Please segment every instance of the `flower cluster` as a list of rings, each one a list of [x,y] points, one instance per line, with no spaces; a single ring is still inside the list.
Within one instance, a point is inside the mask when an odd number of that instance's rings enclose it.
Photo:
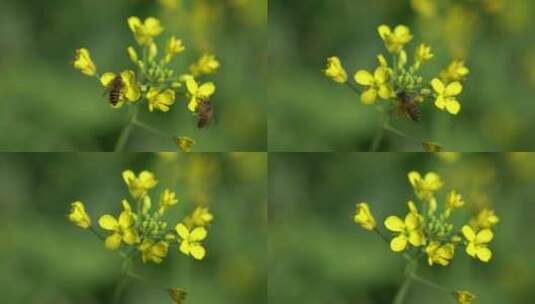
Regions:
[[[428,265],[435,265],[448,266],[454,257],[456,249],[462,246],[467,254],[471,257],[482,262],[489,262],[493,256],[489,244],[494,236],[492,228],[500,221],[493,210],[486,208],[477,213],[464,225],[459,228],[454,226],[452,219],[457,210],[463,208],[466,204],[461,194],[454,190],[448,191],[442,204],[438,204],[437,193],[445,186],[442,178],[432,171],[424,175],[412,170],[408,175],[408,180],[412,187],[415,195],[414,200],[407,201],[408,211],[404,217],[400,217],[393,215],[386,217],[384,224],[387,230],[391,232],[393,236],[388,242],[392,251],[402,253],[410,260],[417,259],[422,255],[426,255]],[[378,228],[374,217],[368,204],[364,202],[359,202],[354,217],[354,222],[360,225],[363,229],[377,231],[385,240],[389,240]],[[473,295],[465,291],[453,293],[459,303],[470,303],[474,299]]]
[[[115,89],[120,91],[117,102],[109,102],[113,108],[119,108],[125,104],[135,104],[141,101],[146,101],[149,111],[157,110],[163,112],[168,112],[175,102],[176,95],[183,96],[188,108],[192,113],[197,114],[197,106],[203,101],[208,101],[215,92],[216,88],[213,82],[200,83],[202,77],[216,72],[220,68],[220,63],[213,54],[208,53],[204,54],[195,62],[190,65],[188,72],[177,74],[170,66],[175,57],[186,50],[182,40],[173,36],[169,37],[163,45],[159,46],[154,40],[165,30],[159,20],[153,17],[148,17],[143,21],[136,17],[129,17],[127,23],[139,48],[130,46],[126,49],[126,53],[134,65],[136,71],[130,68],[118,73],[108,72],[99,75],[88,49],[82,48],[77,50],[73,66],[84,74],[97,77],[102,85],[109,90]],[[113,82],[117,78],[121,78],[119,82]]]
[[[201,242],[207,238],[207,226],[213,221],[213,216],[207,207],[199,206],[182,221],[175,224],[174,229],[170,228],[168,221],[164,218],[168,210],[177,205],[179,201],[174,192],[166,188],[160,193],[157,206],[153,206],[152,200],[149,193],[158,183],[153,173],[144,170],[137,175],[132,170],[125,170],[122,175],[131,197],[135,202],[135,209],[126,198],[121,201],[122,209],[118,215],[105,214],[101,216],[98,221],[99,226],[108,234],[105,238],[91,224],[91,219],[86,211],[83,203],[79,201],[73,202],[68,217],[71,222],[84,229],[90,229],[103,239],[105,248],[112,250],[120,250],[123,254],[132,255],[138,253],[144,263],[148,262],[161,263],[166,256],[170,247],[176,244],[179,251],[198,260],[202,260],[207,253]]]
[[[445,110],[454,116],[460,112],[461,105],[457,98],[461,93],[463,89],[461,82],[465,79],[469,72],[463,61],[454,61],[436,77],[426,82],[420,72],[422,65],[435,57],[430,46],[424,43],[419,44],[413,52],[412,62],[409,64],[409,56],[405,47],[413,38],[409,28],[401,24],[392,29],[386,25],[380,25],[378,29],[378,34],[383,41],[387,52],[391,54],[392,61],[389,63],[386,57],[382,54],[377,55],[378,65],[373,71],[359,70],[355,73],[353,78],[356,84],[360,85],[363,89],[358,89],[363,104],[369,105],[374,104],[379,100],[394,101],[394,105],[401,111],[403,106],[402,97],[409,96],[414,102],[421,103],[427,99],[432,98],[436,107],[441,110]],[[327,59],[327,66],[324,72],[327,77],[338,83],[354,86],[348,80],[347,74],[339,58],[334,56]]]

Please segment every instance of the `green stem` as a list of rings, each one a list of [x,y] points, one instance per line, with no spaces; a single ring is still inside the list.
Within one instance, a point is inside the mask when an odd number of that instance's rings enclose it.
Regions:
[[[390,241],[379,229],[375,228],[374,231],[389,245],[390,245]],[[403,258],[410,262],[412,261],[412,259],[409,254],[408,254],[405,252],[402,253]]]
[[[415,273],[417,268],[417,260],[411,260],[407,265],[405,271],[405,278],[400,288],[396,294],[394,299],[393,304],[403,304],[408,293],[410,286],[412,277]]]
[[[413,280],[429,287],[437,289],[449,294],[453,292],[452,291],[438,284],[426,279],[419,276],[415,273],[414,272],[411,276],[411,277]]]
[[[138,112],[138,106],[134,106],[132,111],[133,111],[128,122],[122,130],[116,143],[114,151],[119,152],[124,151],[127,142],[132,130],[132,127],[133,123],[136,119]]]
[[[140,120],[135,120],[131,123],[136,126],[146,130],[155,134],[157,134],[163,137],[169,137],[173,138],[173,136],[168,133],[158,129],[139,121]]]
[[[347,81],[344,83],[351,89],[358,94],[361,95],[362,93],[361,89],[360,89],[352,84],[351,82]]]
[[[383,128],[388,131],[395,134],[408,139],[412,141],[417,143],[421,143],[422,141],[410,136],[403,132],[393,127],[389,124],[388,123],[384,125]]]
[[[389,113],[385,113],[385,111],[381,111],[381,127],[378,132],[373,141],[370,150],[370,152],[376,152],[378,149],[383,139],[385,134],[385,130],[386,130],[384,126],[388,125],[390,118],[391,117]]]
[[[119,282],[116,286],[114,290],[111,304],[119,304],[123,293],[126,286],[127,280],[129,276],[128,274],[130,271],[132,265],[130,257],[128,257],[128,258],[124,260],[122,270],[121,277]]]

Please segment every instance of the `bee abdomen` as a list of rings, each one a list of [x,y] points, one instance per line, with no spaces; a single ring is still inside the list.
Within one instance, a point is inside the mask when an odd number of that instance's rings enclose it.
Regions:
[[[120,90],[111,90],[109,94],[109,100],[111,104],[115,106],[118,102],[121,96],[121,94]]]
[[[407,106],[407,112],[409,116],[413,121],[417,122],[420,120],[421,114],[419,109],[417,105],[413,103]]]

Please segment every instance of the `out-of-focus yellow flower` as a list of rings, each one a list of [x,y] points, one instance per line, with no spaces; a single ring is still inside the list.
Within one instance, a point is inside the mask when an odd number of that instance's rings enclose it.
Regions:
[[[209,225],[213,220],[213,214],[210,212],[208,207],[202,206],[197,206],[191,214],[186,217],[184,221],[185,225],[191,229],[191,228],[196,227],[201,227]]]
[[[356,211],[354,217],[354,222],[360,225],[365,229],[370,230],[374,230],[376,227],[376,223],[375,219],[372,214],[368,204],[365,202],[361,202],[356,204]]]
[[[427,18],[432,17],[435,15],[436,8],[434,0],[411,0],[411,7],[418,13]]]
[[[495,215],[495,211],[491,209],[485,208],[484,208],[473,218],[470,221],[470,225],[473,229],[477,230],[482,229],[489,229],[491,228],[498,223],[499,223],[499,217]]]
[[[167,242],[163,241],[154,242],[154,241],[149,239],[145,239],[138,248],[141,253],[143,263],[146,263],[147,261],[157,263],[157,264],[161,263],[163,259],[167,256],[168,248],[169,246]]]
[[[468,242],[466,249],[467,254],[484,262],[488,262],[492,258],[492,254],[491,250],[487,247],[487,243],[489,243],[493,238],[493,232],[489,229],[485,229],[481,230],[476,234],[470,226],[466,225],[462,227],[462,232]]]
[[[180,0],[159,0],[160,4],[167,8],[167,9],[172,10],[176,9],[178,6],[180,2]]]
[[[440,159],[444,161],[452,163],[458,161],[461,156],[462,155],[458,152],[440,152],[434,154]]]
[[[461,194],[460,195],[457,191],[453,190],[448,195],[446,202],[446,209],[452,209],[459,208],[463,206],[464,206],[465,202]]]
[[[167,209],[178,203],[178,199],[176,197],[176,193],[168,189],[165,189],[161,194],[160,196],[159,205],[161,209]]]
[[[202,260],[205,256],[206,252],[205,249],[200,242],[207,237],[207,230],[203,227],[197,227],[190,231],[183,223],[177,224],[175,229],[178,234],[180,238],[180,245],[179,250],[186,255],[190,255],[194,258],[198,260]]]
[[[185,50],[185,46],[183,44],[181,39],[177,39],[174,35],[167,40],[166,47],[165,62],[170,62],[173,57],[178,54],[184,51]]]
[[[475,301],[476,297],[475,295],[467,291],[461,290],[457,291],[456,290],[453,294],[458,304],[471,304]]]
[[[467,75],[469,74],[469,70],[465,65],[464,61],[456,60],[450,63],[447,68],[440,73],[440,77],[445,83],[449,83],[455,81],[459,81],[464,80]]]
[[[129,27],[133,33],[136,40],[138,44],[147,46],[151,44],[154,37],[158,36],[165,29],[161,25],[159,20],[153,17],[147,17],[142,24],[141,20],[137,17],[128,17],[128,23]]]
[[[122,174],[123,179],[128,187],[129,191],[134,198],[137,199],[144,197],[148,191],[156,186],[157,182],[153,173],[149,171],[142,171],[137,177],[133,171],[129,170],[125,170]]]
[[[403,25],[399,25],[395,27],[394,31],[387,25],[379,25],[378,30],[379,35],[385,43],[385,46],[389,52],[394,53],[398,53],[402,50],[404,45],[409,42],[413,38],[408,27]]]
[[[338,57],[334,56],[328,58],[326,67],[323,71],[326,76],[334,81],[338,83],[343,83],[347,82],[347,74],[341,63],[340,59]]]
[[[191,112],[195,112],[200,101],[207,100],[213,95],[216,89],[215,85],[211,82],[209,82],[199,85],[193,77],[188,77],[186,81],[186,85],[188,92],[190,96],[188,107]]]
[[[146,95],[148,102],[149,111],[153,112],[154,108],[163,112],[168,112],[170,108],[175,102],[175,93],[172,89],[167,89],[163,91],[159,88],[155,87],[151,87]]]
[[[219,61],[216,59],[215,55],[211,54],[203,54],[197,61],[190,65],[190,71],[192,75],[196,77],[197,76],[205,74],[213,74],[219,69],[220,65]]]
[[[436,78],[431,81],[431,85],[437,94],[435,101],[435,106],[442,110],[446,109],[449,113],[455,115],[459,113],[461,106],[459,102],[456,98],[462,91],[463,88],[460,82],[455,82],[449,83],[447,86],[440,80]]]
[[[424,63],[428,61],[434,57],[434,56],[431,51],[431,47],[423,43],[417,47],[415,54],[415,60],[420,63]]]
[[[428,256],[428,263],[431,267],[434,264],[438,264],[443,266],[447,266],[450,262],[454,255],[455,248],[453,244],[449,243],[443,245],[438,242],[431,242],[426,248],[425,250]]]
[[[124,70],[120,75],[123,81],[124,86],[121,92],[119,100],[115,108],[121,107],[124,101],[134,102],[138,100],[141,96],[141,92],[137,82],[136,77],[134,71],[130,70]],[[101,84],[108,89],[111,84],[116,76],[116,74],[108,72],[102,75],[100,79]]]
[[[84,205],[81,201],[77,201],[72,203],[71,204],[71,209],[69,214],[68,215],[69,220],[78,226],[84,229],[90,228],[91,224],[91,220],[88,214],[86,213]]]
[[[78,69],[79,70],[84,74],[90,76],[92,76],[96,74],[96,67],[94,63],[91,58],[89,50],[85,48],[81,48],[76,50],[75,59],[73,63],[74,68]]]
[[[391,249],[395,252],[400,252],[406,249],[408,243],[416,247],[424,245],[426,241],[425,236],[422,230],[421,216],[413,212],[409,212],[411,213],[407,214],[404,221],[396,216],[391,216],[387,217],[384,223],[385,227],[389,230],[398,233],[398,235],[392,239],[390,245]]]
[[[137,65],[139,60],[138,55],[134,47],[130,46],[127,48],[127,52],[130,59],[133,63]]]
[[[439,190],[443,185],[443,183],[439,175],[433,172],[428,172],[423,179],[419,172],[414,171],[410,171],[408,176],[409,181],[413,187],[418,198],[428,200],[432,199],[435,191]]]
[[[119,218],[117,219],[111,215],[106,214],[100,217],[99,222],[100,227],[113,233],[105,239],[105,247],[111,250],[115,250],[118,249],[123,241],[127,244],[132,245],[136,243],[138,238],[136,231],[134,227],[134,218],[132,213],[127,211],[123,211],[119,216]]]
[[[387,68],[379,67],[375,70],[373,75],[369,72],[365,70],[358,70],[354,76],[355,83],[368,87],[361,95],[361,99],[362,103],[367,104],[372,104],[376,101],[378,96],[383,99],[387,100],[393,96],[393,91],[389,83],[390,74]]]
[[[180,136],[175,138],[175,143],[179,149],[183,152],[191,152],[192,146],[195,144],[195,140],[187,136]]]

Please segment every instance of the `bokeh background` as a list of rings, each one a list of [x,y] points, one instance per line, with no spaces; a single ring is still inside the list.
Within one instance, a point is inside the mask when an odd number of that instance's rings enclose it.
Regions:
[[[269,151],[369,151],[372,140],[380,127],[380,117],[375,108],[362,105],[359,96],[354,92],[327,79],[321,71],[325,66],[327,56],[339,55],[350,77],[359,69],[371,69],[376,67],[376,55],[380,52],[385,53],[383,43],[376,32],[379,24],[404,24],[410,27],[415,37],[409,46],[410,53],[419,41],[432,45],[435,58],[424,67],[425,73],[434,74],[445,68],[451,59],[464,59],[471,70],[461,96],[462,110],[456,117],[435,109],[430,101],[422,105],[422,121],[416,124],[402,118],[394,121],[393,125],[416,138],[438,142],[448,151],[484,152],[489,151],[531,151],[535,145],[529,132],[535,127],[535,104],[533,100],[535,89],[535,39],[532,32],[534,26],[535,2],[530,0],[407,0],[403,1],[325,0],[296,1],[272,0],[269,4],[270,91],[269,102]],[[422,151],[422,146],[389,133],[380,147],[380,151]]]
[[[447,190],[456,189],[465,196],[466,207],[454,214],[457,227],[468,219],[476,209],[486,206],[495,209],[501,221],[494,229],[495,237],[490,246],[494,254],[493,259],[487,264],[475,261],[464,252],[464,248],[458,248],[454,259],[448,267],[429,267],[423,259],[418,271],[420,275],[451,288],[470,290],[478,296],[476,303],[530,303],[535,296],[535,265],[533,261],[534,198],[535,154],[432,154],[410,153],[296,154],[278,153],[269,157],[269,278],[268,293],[270,303],[284,304],[288,303],[387,304],[392,302],[393,297],[401,283],[405,261],[400,255],[391,251],[388,245],[376,234],[363,229],[353,222],[356,201],[368,201],[381,230],[386,231],[382,223],[387,216],[407,214],[407,200],[414,196],[406,174],[413,169],[422,172],[434,171],[442,176],[446,187],[437,195],[441,204]],[[452,304],[456,301],[447,294],[414,282],[405,303],[425,303]]]
[[[131,169],[137,172],[146,169],[155,173],[159,183],[152,193],[153,200],[166,186],[175,191],[180,201],[166,216],[170,223],[179,221],[200,203],[207,203],[215,217],[208,230],[208,237],[204,244],[207,249],[207,257],[199,262],[178,252],[175,245],[162,264],[143,264],[140,258],[135,260],[134,271],[144,277],[145,281],[129,279],[122,303],[172,303],[163,289],[171,287],[182,287],[188,292],[187,303],[266,303],[266,249],[267,231],[266,220],[267,162],[265,153],[195,154],[171,154],[47,153],[26,154],[0,154],[0,246],[1,271],[0,276],[0,295],[3,303],[25,303],[29,304],[56,303],[105,304],[110,302],[113,291],[120,278],[122,258],[115,252],[109,251],[90,231],[81,229],[69,222],[66,216],[72,201],[83,200],[95,226],[99,216],[106,213],[115,215],[121,210],[120,200],[129,196],[121,176],[122,170]]]
[[[174,60],[177,71],[185,71],[188,65],[205,51],[214,52],[221,63],[220,72],[207,78],[216,82],[217,91],[213,98],[218,123],[199,131],[194,118],[186,108],[186,101],[178,97],[170,113],[150,112],[144,104],[139,118],[149,124],[174,135],[189,136],[197,140],[194,151],[266,151],[266,116],[265,83],[267,0],[122,0],[118,1],[68,0],[37,1],[27,0],[7,0],[0,3],[0,129],[4,130],[0,136],[0,151],[109,151],[113,149],[120,132],[127,121],[127,109],[112,110],[107,103],[102,86],[93,78],[83,75],[72,67],[75,49],[85,47],[89,49],[99,71],[118,71],[133,67],[126,54],[126,47],[136,43],[127,25],[127,18],[134,15],[143,18],[150,16],[159,18],[167,30],[156,40],[162,43],[173,34],[182,39],[187,49]],[[137,127],[127,147],[128,151],[177,151],[172,141]]]

